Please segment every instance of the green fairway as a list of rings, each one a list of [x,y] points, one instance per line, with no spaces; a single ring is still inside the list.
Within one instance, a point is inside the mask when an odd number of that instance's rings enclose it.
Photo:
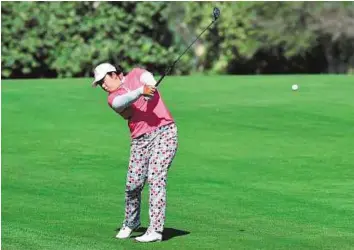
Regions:
[[[167,77],[161,87],[163,98],[170,108],[179,128],[179,149],[169,173],[166,219],[166,226],[170,239],[160,243],[141,244],[128,240],[116,240],[114,229],[122,223],[124,212],[124,194],[126,170],[129,156],[129,135],[126,123],[108,107],[106,93],[90,87],[91,79],[35,80],[22,80],[2,81],[2,249],[168,249],[354,249],[354,76],[211,76]],[[143,196],[142,227],[148,227],[148,191],[146,185]],[[299,84],[299,91],[291,92],[291,84]]]

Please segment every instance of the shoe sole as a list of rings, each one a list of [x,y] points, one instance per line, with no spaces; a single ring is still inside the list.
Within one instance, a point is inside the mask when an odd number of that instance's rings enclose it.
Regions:
[[[135,239],[134,238],[134,242],[137,243],[149,243],[156,242],[160,242],[163,240],[159,239],[151,241],[139,241]]]

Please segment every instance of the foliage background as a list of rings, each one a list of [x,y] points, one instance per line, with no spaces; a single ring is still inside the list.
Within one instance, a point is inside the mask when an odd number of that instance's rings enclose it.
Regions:
[[[221,17],[217,24],[199,40],[177,65],[172,73],[178,75],[200,72],[214,74],[320,73],[354,73],[354,2],[285,2],[1,2],[1,9],[1,48],[2,78],[74,77],[90,76],[94,66],[103,61],[110,61],[127,69],[137,65],[142,65],[157,74],[162,72],[167,65],[175,60],[178,56],[211,21],[213,7],[218,6],[221,11]]]

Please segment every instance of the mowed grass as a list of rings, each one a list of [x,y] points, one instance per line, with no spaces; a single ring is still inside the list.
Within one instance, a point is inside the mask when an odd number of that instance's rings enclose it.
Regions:
[[[39,80],[20,80],[2,81],[2,249],[219,249],[354,249],[354,76],[211,76],[167,77],[160,90],[178,125],[179,131],[179,150],[169,173],[166,227],[170,233],[169,240],[159,243],[139,244],[129,240],[117,240],[113,238],[115,228],[121,225],[124,214],[124,197],[125,179],[129,153],[129,135],[126,123],[108,107],[105,92],[90,87],[91,79]],[[143,197],[142,224],[148,227],[148,190],[146,185]],[[299,92],[290,91],[293,83],[300,84]]]

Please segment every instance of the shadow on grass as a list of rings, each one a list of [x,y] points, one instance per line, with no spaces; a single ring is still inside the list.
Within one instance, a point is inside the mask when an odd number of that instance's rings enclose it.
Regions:
[[[163,241],[166,241],[171,239],[175,237],[182,236],[190,234],[190,232],[182,230],[171,228],[165,227],[163,233]],[[147,228],[145,227],[139,227],[138,229],[134,231],[135,233],[134,235],[133,233],[132,237],[137,237],[142,235],[146,232]],[[119,231],[119,228],[117,228],[116,231]],[[141,234],[136,235],[136,233],[139,233]]]

